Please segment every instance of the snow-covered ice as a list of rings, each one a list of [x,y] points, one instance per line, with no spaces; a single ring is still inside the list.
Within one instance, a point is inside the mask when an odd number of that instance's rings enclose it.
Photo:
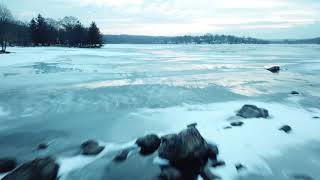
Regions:
[[[98,164],[109,165],[112,159],[109,155],[122,148],[132,145],[136,138],[151,133],[162,135],[179,131],[185,128],[187,124],[197,122],[199,131],[207,141],[218,144],[221,153],[219,159],[226,161],[226,166],[211,170],[226,180],[230,180],[257,174],[267,180],[290,177],[290,173],[306,173],[316,179],[320,177],[319,173],[312,170],[297,172],[297,168],[283,160],[289,157],[291,161],[309,153],[313,159],[299,160],[304,166],[320,167],[320,160],[310,148],[320,143],[320,136],[319,132],[320,120],[312,117],[320,116],[320,85],[319,81],[320,67],[320,47],[315,45],[107,45],[101,49],[85,49],[50,47],[42,48],[28,48],[10,47],[11,54],[0,55],[0,147],[1,156],[16,157],[20,163],[39,156],[50,155],[56,157],[60,165],[59,175],[66,180],[79,179],[95,179],[99,173],[105,174],[105,168],[99,168]],[[79,145],[87,139],[95,139],[107,142],[105,150],[98,157],[84,157],[76,153]],[[268,109],[271,117],[266,119],[242,119],[234,115],[245,104],[252,104]],[[35,152],[35,147],[42,142],[53,142],[45,152]],[[280,65],[283,70],[278,74],[272,74],[264,69],[274,65]],[[223,129],[236,119],[245,122],[242,127]],[[292,131],[289,135],[278,130],[282,125],[291,125]],[[238,173],[234,166],[237,162],[243,164],[248,168],[242,173]],[[163,163],[160,159],[154,158],[153,163]],[[300,95],[292,95],[290,91],[298,91]],[[124,170],[124,174],[134,172]],[[292,155],[287,151],[296,152]]]

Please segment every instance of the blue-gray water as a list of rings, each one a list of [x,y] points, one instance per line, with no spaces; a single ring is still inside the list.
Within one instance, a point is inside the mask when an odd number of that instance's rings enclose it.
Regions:
[[[265,137],[272,144],[286,144],[277,155],[256,155],[270,169],[278,168],[263,177],[269,179],[290,177],[290,170],[295,171],[300,168],[290,166],[286,162],[298,162],[297,157],[307,156],[303,153],[308,153],[314,162],[313,167],[320,167],[320,158],[310,149],[308,143],[320,140],[316,138],[316,130],[310,128],[320,124],[313,116],[320,116],[320,46],[314,45],[107,45],[101,49],[80,49],[49,47],[45,48],[9,48],[13,53],[0,56],[0,156],[15,156],[21,163],[38,156],[51,155],[58,157],[72,157],[80,143],[88,139],[97,139],[105,142],[124,143],[151,132],[158,133],[166,133],[179,130],[189,123],[195,121],[204,128],[212,124],[212,131],[217,131],[217,141],[226,142],[225,147],[231,147],[230,143],[246,147],[245,137],[239,141],[231,142],[234,134],[224,135],[220,128],[234,113],[236,109],[247,101],[264,105],[275,115],[273,120],[275,128],[285,122],[295,126],[295,122],[286,122],[295,118],[305,121],[306,126],[301,127],[301,123],[297,123],[297,133],[283,137],[289,143],[276,142],[282,140],[283,134]],[[91,170],[74,170],[68,178],[78,179],[81,173],[82,179],[104,178],[109,176],[97,176],[105,168],[96,168],[99,160],[82,168]],[[52,142],[50,148],[43,152],[34,151],[38,144],[43,142]],[[277,74],[270,73],[265,68],[278,64],[283,69]],[[320,176],[312,167],[309,172],[299,172],[311,174],[315,180]],[[201,133],[211,141],[215,141],[215,134],[207,136],[206,129]],[[264,144],[254,144],[254,152],[264,149]],[[285,158],[292,147],[303,149],[294,151],[292,156],[289,152],[290,161]],[[248,136],[262,136],[259,129]],[[298,96],[289,95],[292,90],[300,92]],[[289,166],[289,170],[284,173],[280,169]],[[91,169],[97,169],[93,178]],[[245,127],[236,131],[249,131]],[[235,150],[234,155],[244,156]],[[226,158],[233,162],[228,153]],[[265,134],[279,133],[271,131]],[[227,169],[221,173],[230,173]],[[220,137],[230,137],[225,140]],[[301,163],[301,167],[306,163]]]

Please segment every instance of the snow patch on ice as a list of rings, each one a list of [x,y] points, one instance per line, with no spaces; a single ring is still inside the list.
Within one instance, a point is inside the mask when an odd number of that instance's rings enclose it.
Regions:
[[[130,147],[134,145],[134,141],[123,144],[107,143],[103,142],[99,142],[99,146],[100,145],[105,147],[103,151],[99,154],[96,156],[88,156],[80,155],[72,157],[62,157],[58,159],[57,160],[60,166],[58,174],[58,176],[63,178],[64,176],[73,171],[79,169],[83,168],[88,165],[99,159],[103,157],[110,152],[119,151],[126,148]]]

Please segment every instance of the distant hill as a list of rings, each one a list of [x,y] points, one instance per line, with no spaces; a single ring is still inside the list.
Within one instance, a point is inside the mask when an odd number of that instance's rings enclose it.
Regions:
[[[104,35],[103,38],[104,42],[108,44],[163,44],[169,41],[172,37],[158,36],[152,36],[134,35]]]
[[[286,44],[320,44],[320,36],[319,38],[307,39],[299,39],[279,40],[270,41],[271,43]]]
[[[268,41],[247,37],[239,37],[227,35],[217,35],[205,34],[207,35],[199,36],[176,36],[172,37],[168,36],[150,36],[128,35],[104,35],[103,38],[104,42],[108,44],[265,44],[269,43]]]
[[[111,44],[320,44],[320,38],[309,39],[305,39],[277,40],[265,40],[248,37],[240,37],[228,35],[219,35],[205,34],[207,35],[197,36],[154,36],[132,35],[104,35],[103,38],[104,43]]]

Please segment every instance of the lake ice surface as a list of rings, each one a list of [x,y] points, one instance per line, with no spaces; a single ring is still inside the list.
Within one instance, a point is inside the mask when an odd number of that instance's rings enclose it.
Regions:
[[[59,173],[63,179],[106,179],[108,172],[105,167],[110,164],[110,153],[133,143],[135,139],[148,133],[163,134],[177,132],[185,128],[187,124],[197,122],[199,131],[210,142],[217,143],[221,153],[219,158],[226,162],[226,167],[211,170],[226,180],[236,179],[257,180],[292,179],[293,174],[306,174],[316,179],[320,179],[320,174],[316,169],[320,169],[320,120],[312,117],[320,116],[320,46],[312,45],[107,45],[101,49],[82,49],[51,47],[39,48],[9,48],[15,53],[0,55],[0,155],[16,157],[20,163],[42,156],[53,155],[57,158],[61,166]],[[241,119],[235,117],[236,112],[243,104],[253,104],[268,109],[271,115],[270,119]],[[78,146],[87,139],[96,139],[106,144],[106,148],[100,156],[93,158],[78,156]],[[122,176],[112,175],[116,179],[124,179],[136,176],[147,170],[127,170],[133,166],[124,166]],[[243,127],[224,129],[233,120],[241,120],[245,123]],[[282,71],[277,74],[272,74],[264,69],[274,65],[281,65]],[[35,150],[38,143],[50,142],[50,149],[40,152]],[[278,130],[285,123],[293,128],[292,134],[286,134]],[[234,167],[239,162],[247,167],[246,171],[238,173]],[[291,95],[290,91],[299,91],[300,95]]]

